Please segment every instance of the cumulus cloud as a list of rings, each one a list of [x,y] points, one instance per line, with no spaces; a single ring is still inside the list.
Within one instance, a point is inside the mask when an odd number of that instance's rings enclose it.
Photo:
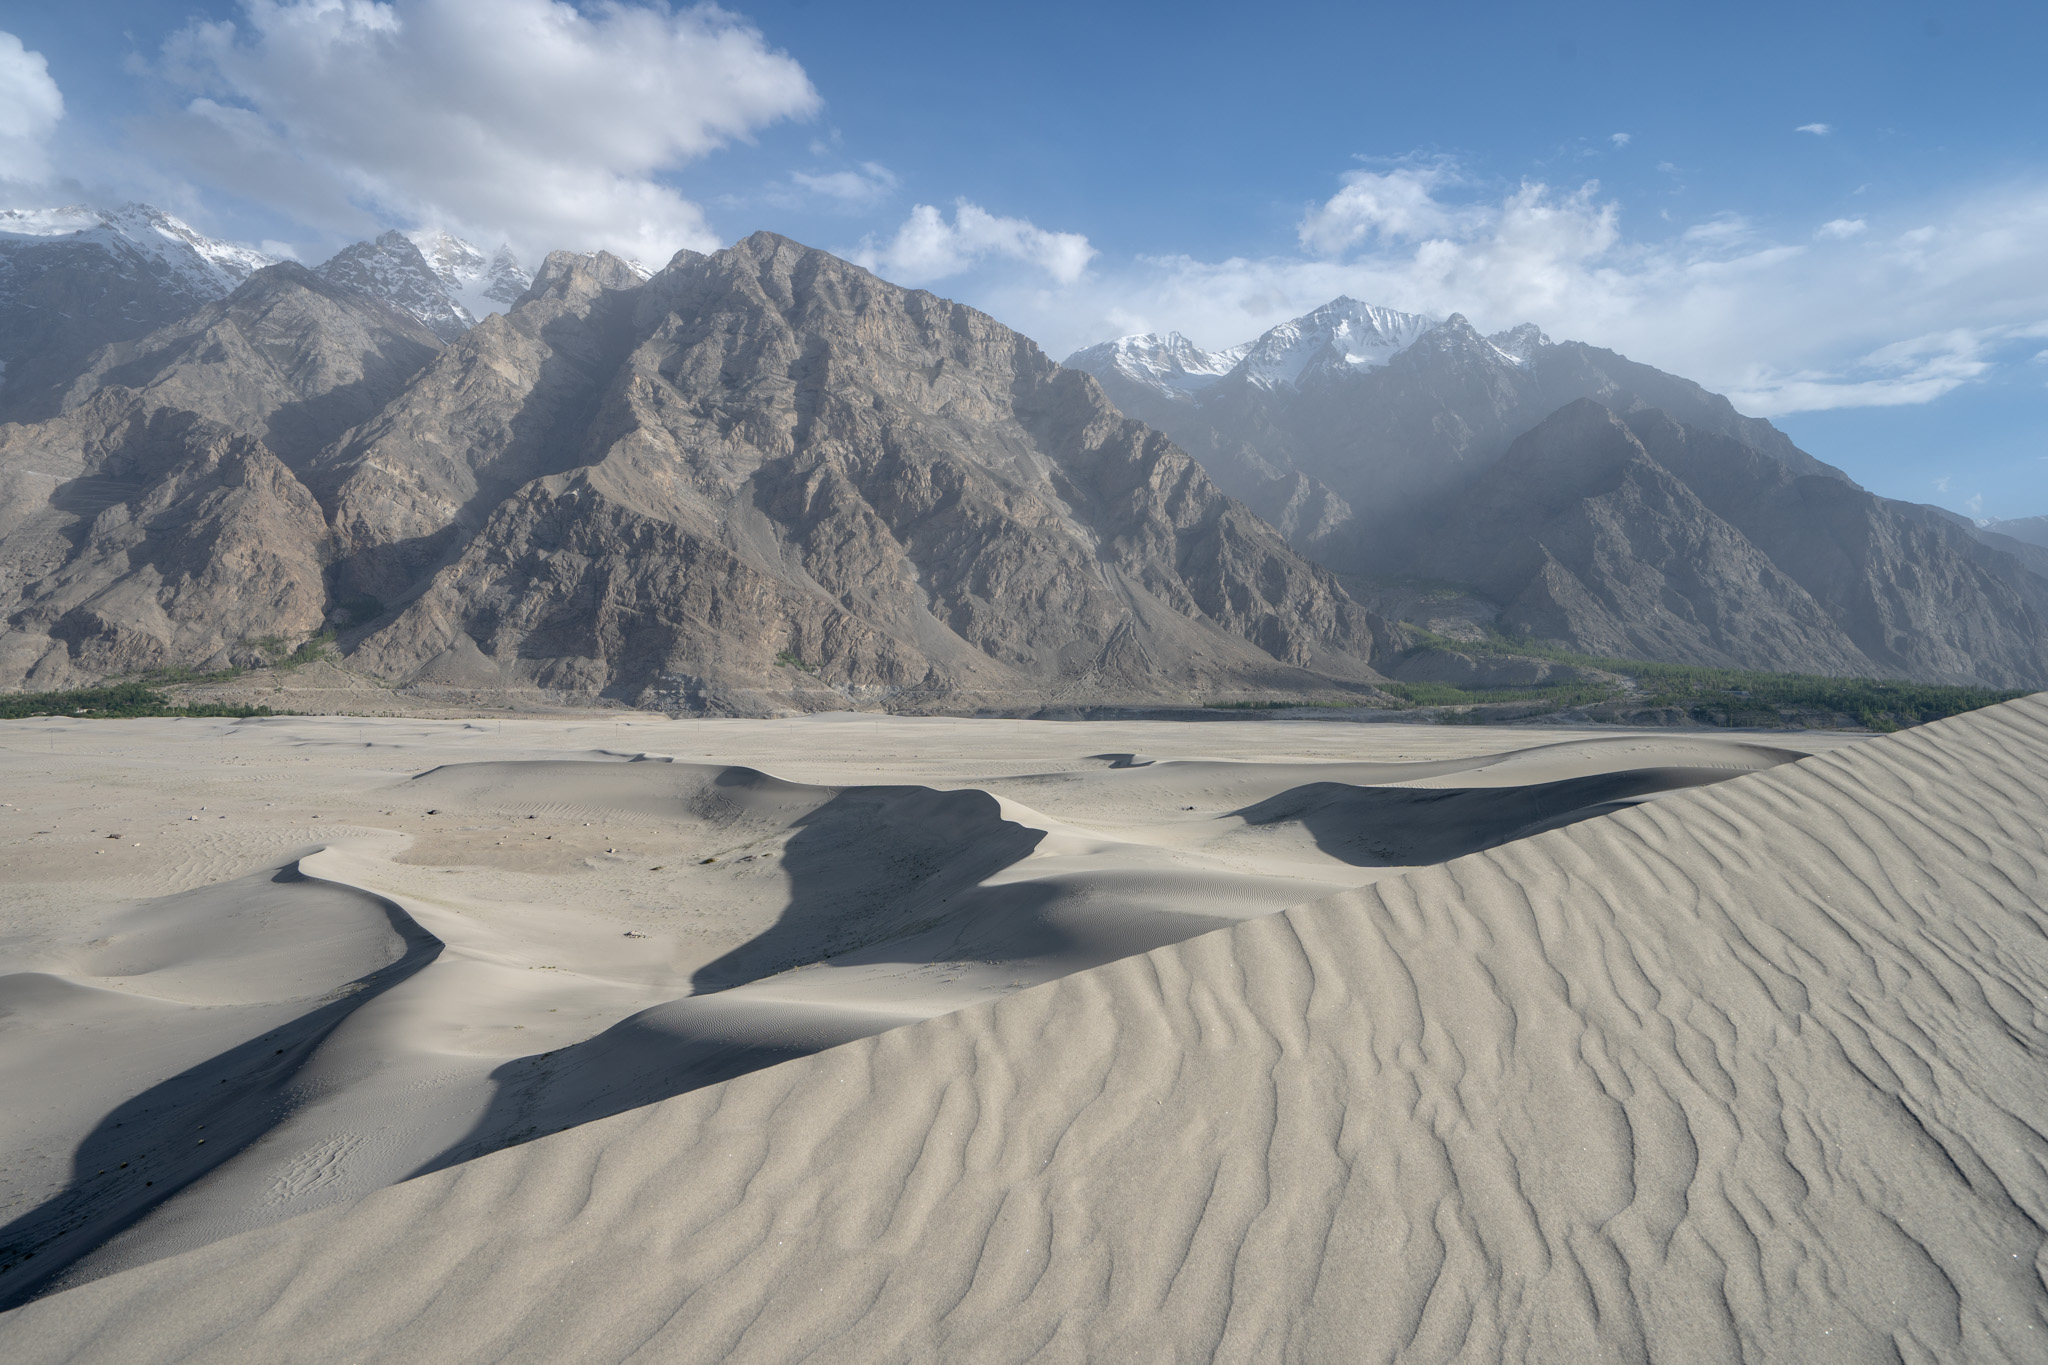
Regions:
[[[992,258],[1020,263],[1064,286],[1081,281],[1095,252],[1085,235],[1044,230],[1024,219],[994,215],[964,199],[958,200],[950,224],[936,207],[919,203],[887,243],[866,239],[851,256],[857,263],[900,284],[920,285],[959,275]]]
[[[1632,139],[1632,135],[1625,132],[1618,132],[1611,135],[1611,142],[1618,148],[1626,147]]]
[[[61,93],[41,53],[29,51],[15,34],[0,31],[0,180],[36,183],[49,179],[51,170],[46,151],[47,141],[65,112]]]
[[[506,239],[528,256],[554,247],[607,248],[656,263],[681,246],[704,250],[718,245],[699,208],[660,177],[771,122],[813,114],[821,101],[796,60],[769,48],[758,30],[712,4],[682,10],[605,0],[580,6],[545,0],[246,0],[240,22],[192,22],[168,40],[154,71],[178,93],[184,108],[156,132],[160,148],[198,178],[273,207],[318,230],[354,235],[389,221],[442,225],[486,241]]]
[[[1297,230],[1303,247],[1328,256],[1369,240],[1410,241],[1458,231],[1464,214],[1444,202],[1439,192],[1458,179],[1449,163],[1440,162],[1397,167],[1387,172],[1355,171],[1344,175],[1339,192],[1305,216]]]
[[[1832,126],[1822,122],[1816,122],[1797,126],[1796,131],[1811,134],[1817,136],[1826,136],[1833,131]]]
[[[1848,239],[1866,231],[1868,225],[1865,219],[1837,218],[1824,223],[1816,232],[1816,237],[1840,240]]]
[[[1117,334],[1176,329],[1213,348],[1234,344],[1342,294],[1419,314],[1461,312],[1486,331],[1534,321],[1550,334],[1608,346],[1726,393],[1745,411],[1767,416],[1816,409],[1922,403],[2033,354],[2048,331],[2048,185],[2018,186],[1947,202],[1905,231],[1879,229],[1874,217],[1789,241],[1738,215],[1721,214],[1647,238],[1624,231],[1622,206],[1591,183],[1562,188],[1534,181],[1488,192],[1448,170],[1430,170],[1425,203],[1408,168],[1375,177],[1376,196],[1389,178],[1411,177],[1377,202],[1397,205],[1361,233],[1323,233],[1325,223],[1362,221],[1354,175],[1301,222],[1302,254],[1208,260],[1176,255],[1097,264],[1067,285],[1049,288],[1042,277],[1008,279],[992,268],[966,283],[962,295],[1040,340],[1055,356]],[[1348,248],[1317,249],[1349,237]]]

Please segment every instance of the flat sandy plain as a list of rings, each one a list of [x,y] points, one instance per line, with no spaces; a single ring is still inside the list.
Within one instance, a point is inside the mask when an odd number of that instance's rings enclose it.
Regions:
[[[2048,698],[2033,698],[1893,736],[1651,734],[1304,722],[1070,723],[821,717],[785,721],[285,719],[0,725],[0,1303],[5,1361],[1244,1360],[2048,1360]]]

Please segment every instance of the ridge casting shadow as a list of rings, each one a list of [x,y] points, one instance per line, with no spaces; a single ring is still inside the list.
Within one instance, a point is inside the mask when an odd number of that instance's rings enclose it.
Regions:
[[[325,892],[356,898],[376,905],[405,946],[399,958],[328,993],[322,1004],[290,1021],[154,1085],[108,1112],[79,1145],[66,1187],[0,1228],[0,1312],[48,1293],[62,1274],[165,1202],[253,1144],[288,1115],[291,1106],[280,1090],[326,1037],[356,1009],[419,971],[438,956],[444,945],[391,902],[358,889],[307,877],[292,863],[268,879],[280,885],[315,884]],[[203,1126],[207,1138],[203,1145],[191,1139]]]

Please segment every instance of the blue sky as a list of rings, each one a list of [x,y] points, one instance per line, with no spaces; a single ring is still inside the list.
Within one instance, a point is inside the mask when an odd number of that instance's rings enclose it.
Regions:
[[[444,226],[522,251],[607,246],[656,262],[676,247],[710,248],[763,226],[853,256],[888,277],[977,303],[1058,354],[1123,331],[1179,329],[1212,347],[1245,339],[1338,293],[1502,327],[1526,319],[1701,380],[1880,492],[2003,517],[2048,511],[2048,5],[1962,5],[959,5],[767,0],[718,12],[535,0],[239,0],[214,4],[3,3],[0,48],[0,168],[13,198],[126,195],[162,203],[208,230],[315,259],[378,226]],[[37,102],[36,53],[63,102],[59,119]]]

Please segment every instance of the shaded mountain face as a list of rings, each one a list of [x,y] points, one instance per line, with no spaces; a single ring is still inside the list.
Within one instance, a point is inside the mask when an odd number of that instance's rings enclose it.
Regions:
[[[749,711],[873,700],[903,708],[1035,707],[1049,702],[1181,698],[1244,688],[1352,687],[1370,679],[1377,622],[1159,433],[1118,414],[1089,377],[1054,365],[1027,340],[968,308],[886,284],[844,262],[765,233],[711,257],[683,254],[652,279],[613,257],[551,256],[518,305],[442,344],[415,319],[330,273],[278,267],[190,319],[102,357],[56,420],[0,430],[0,558],[21,546],[0,580],[11,627],[0,682],[51,685],[137,665],[218,663],[259,633],[301,638],[341,601],[372,596],[391,606],[343,639],[355,664],[394,681],[468,689],[540,688],[682,708]],[[264,583],[212,617],[200,584]],[[232,523],[278,555],[258,565],[223,528]]]
[[[1079,352],[1066,362],[1094,374],[1117,405],[1166,432],[1197,456],[1223,487],[1278,524],[1308,479],[1315,499],[1350,512],[1300,523],[1289,535],[1297,547],[1342,570],[1398,571],[1419,552],[1411,533],[1419,515],[1469,486],[1521,435],[1567,402],[1591,397],[1619,411],[1658,407],[1694,427],[1739,439],[1799,472],[1846,477],[1806,455],[1766,421],[1741,416],[1718,394],[1613,353],[1574,342],[1554,343],[1530,325],[1483,337],[1460,314],[1439,321],[1339,300],[1229,352],[1202,353],[1194,368],[1236,357],[1223,373],[1200,385],[1162,383],[1148,366],[1157,338],[1127,338]]]
[[[138,338],[224,296],[272,261],[258,252],[205,237],[178,219],[144,205],[133,204],[117,209],[0,210],[0,420],[36,420],[56,412],[61,395],[103,345]]]
[[[1470,583],[1502,605],[1502,627],[1602,655],[1813,673],[1894,676],[2003,687],[2048,685],[2048,618],[2027,595],[2025,570],[1931,510],[1878,498],[1836,478],[1800,474],[1737,439],[1687,426],[1652,408],[1619,414],[1591,400],[1577,400],[1526,433],[1431,526],[1420,562],[1423,571]]]
[[[260,271],[230,296],[138,341],[105,348],[62,397],[63,412],[41,423],[0,425],[0,686],[60,687],[164,665],[218,669],[249,653],[244,641],[276,637],[296,642],[317,631],[328,609],[329,534],[323,508],[305,482],[323,448],[390,402],[440,348],[439,340],[408,316],[288,263]]]

